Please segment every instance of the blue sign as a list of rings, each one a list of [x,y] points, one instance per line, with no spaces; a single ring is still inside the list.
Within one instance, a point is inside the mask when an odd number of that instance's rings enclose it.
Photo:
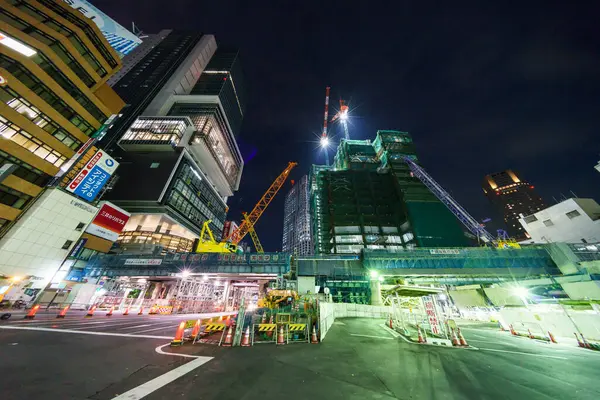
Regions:
[[[89,201],[93,201],[97,196],[102,188],[107,182],[111,175],[103,169],[96,164],[86,175],[81,183],[77,187],[74,191],[75,194]]]

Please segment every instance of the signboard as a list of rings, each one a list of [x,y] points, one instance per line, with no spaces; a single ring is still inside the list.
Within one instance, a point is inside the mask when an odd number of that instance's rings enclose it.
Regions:
[[[131,214],[109,202],[104,202],[101,206],[99,211],[88,227],[87,227],[85,232],[113,242],[117,240],[119,235],[125,226]]]
[[[120,164],[102,150],[98,150],[85,166],[75,177],[70,183],[66,189],[75,194],[88,201],[93,201],[119,165]]]
[[[71,7],[79,11],[85,16],[93,20],[109,43],[119,54],[122,57],[130,52],[142,42],[142,40],[104,13],[87,1],[85,0],[63,0]]]
[[[423,305],[433,334],[441,334],[440,322],[438,318],[436,310],[432,296],[423,296],[422,299]]]
[[[85,243],[87,242],[87,238],[81,238],[72,249],[68,257],[77,258],[82,250],[83,250]]]
[[[162,259],[126,259],[124,265],[142,265],[146,266],[155,265],[161,265],[162,263]]]
[[[460,250],[458,249],[430,249],[430,254],[439,255],[460,255]]]

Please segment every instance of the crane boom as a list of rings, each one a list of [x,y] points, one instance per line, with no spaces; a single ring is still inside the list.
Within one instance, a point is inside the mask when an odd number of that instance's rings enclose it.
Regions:
[[[234,230],[226,240],[237,245],[245,236],[248,232],[250,227],[254,226],[263,213],[285,182],[291,171],[297,164],[296,162],[290,162],[286,168],[274,181],[253,209],[248,215],[247,219],[244,220],[236,230]]]
[[[436,197],[450,210],[469,231],[484,242],[491,244],[494,242],[495,238],[455,200],[450,195],[444,188],[440,185],[421,167],[408,157],[403,157],[403,161],[406,162],[412,172],[421,182],[427,186]]]
[[[243,217],[244,219],[248,224],[248,232],[250,235],[255,247],[257,253],[264,253],[264,250],[257,234],[255,230],[253,225],[249,223],[248,217],[248,213],[243,213]]]

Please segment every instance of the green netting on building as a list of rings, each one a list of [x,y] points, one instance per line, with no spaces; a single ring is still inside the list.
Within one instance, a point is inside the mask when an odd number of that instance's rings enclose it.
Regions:
[[[334,160],[334,170],[375,170],[379,167],[380,163],[372,144],[369,140],[347,140],[343,139],[339,145]]]
[[[440,202],[428,202],[406,201],[406,208],[410,224],[410,228],[414,237],[417,247],[459,247],[468,245],[468,241],[463,232],[462,226],[452,213]]]

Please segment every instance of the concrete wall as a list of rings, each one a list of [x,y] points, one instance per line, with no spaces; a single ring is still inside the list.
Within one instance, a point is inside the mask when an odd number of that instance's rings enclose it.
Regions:
[[[320,335],[320,340],[324,339],[328,331],[336,318],[354,317],[383,319],[388,318],[391,312],[391,307],[387,306],[375,306],[358,304],[344,303],[337,303],[319,302],[319,311],[320,315],[319,319]]]
[[[335,319],[334,310],[334,303],[323,302],[319,302],[319,323],[320,341],[324,340],[325,336],[332,325]]]

